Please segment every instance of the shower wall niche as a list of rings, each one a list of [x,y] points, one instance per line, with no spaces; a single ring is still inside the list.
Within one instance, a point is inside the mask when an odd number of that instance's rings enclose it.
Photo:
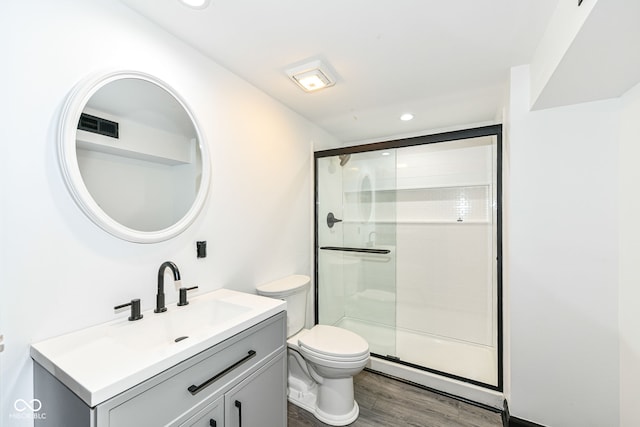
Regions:
[[[369,342],[372,354],[381,358],[497,390],[501,389],[500,361],[499,211],[498,194],[499,134],[466,137],[463,131],[460,138],[395,147],[391,143],[349,148],[349,154],[332,151],[316,153],[316,198],[317,322],[344,327],[361,335]],[[329,226],[326,220],[329,213],[341,220]]]

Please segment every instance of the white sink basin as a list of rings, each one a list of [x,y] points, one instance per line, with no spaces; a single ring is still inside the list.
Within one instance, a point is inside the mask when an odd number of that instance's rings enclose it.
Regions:
[[[150,310],[140,321],[132,322],[121,322],[110,324],[106,331],[112,345],[119,345],[142,351],[161,351],[163,347],[172,347],[176,343],[184,339],[205,338],[214,329],[219,329],[224,325],[232,325],[242,315],[252,310],[250,306],[234,304],[223,300],[212,298],[218,294],[210,293],[208,298],[194,298],[187,306],[179,307],[160,314],[154,313]]]
[[[286,309],[284,301],[223,289],[190,298],[190,305],[179,307],[175,304],[167,305],[167,312],[155,313],[151,310],[144,312],[142,320],[128,321],[126,316],[117,320],[37,343],[31,345],[31,357],[61,381],[92,407],[194,355]]]

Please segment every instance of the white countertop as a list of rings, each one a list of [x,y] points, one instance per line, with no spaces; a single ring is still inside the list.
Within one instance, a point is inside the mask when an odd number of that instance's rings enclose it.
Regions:
[[[36,343],[31,345],[31,357],[80,397],[88,406],[93,407],[210,347],[217,344],[286,309],[286,303],[280,300],[224,289],[189,298],[190,305],[180,307],[170,303],[165,313],[154,313],[152,309],[142,313],[144,319],[128,322],[127,317]],[[189,337],[178,342],[174,340],[183,336]]]

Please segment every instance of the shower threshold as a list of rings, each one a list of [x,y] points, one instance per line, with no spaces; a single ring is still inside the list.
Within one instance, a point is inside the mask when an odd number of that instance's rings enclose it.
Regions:
[[[497,386],[497,351],[491,347],[462,341],[458,341],[374,323],[357,319],[344,317],[335,325],[355,332],[364,337],[369,343],[371,352],[393,361],[404,363],[449,375],[475,383]]]

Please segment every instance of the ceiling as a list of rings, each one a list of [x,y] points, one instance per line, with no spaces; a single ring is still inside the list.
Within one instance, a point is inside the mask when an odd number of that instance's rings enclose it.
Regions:
[[[414,135],[437,129],[463,127],[467,125],[498,122],[506,98],[509,70],[514,65],[528,64],[559,0],[453,0],[326,0],[319,4],[306,0],[212,0],[208,8],[201,10],[191,9],[174,0],[120,0],[220,64],[315,123],[344,143],[387,139],[391,136]],[[327,64],[338,80],[335,86],[313,93],[305,93],[287,78],[284,70],[313,59],[320,59]],[[416,118],[408,122],[399,121],[399,115],[412,112]]]

